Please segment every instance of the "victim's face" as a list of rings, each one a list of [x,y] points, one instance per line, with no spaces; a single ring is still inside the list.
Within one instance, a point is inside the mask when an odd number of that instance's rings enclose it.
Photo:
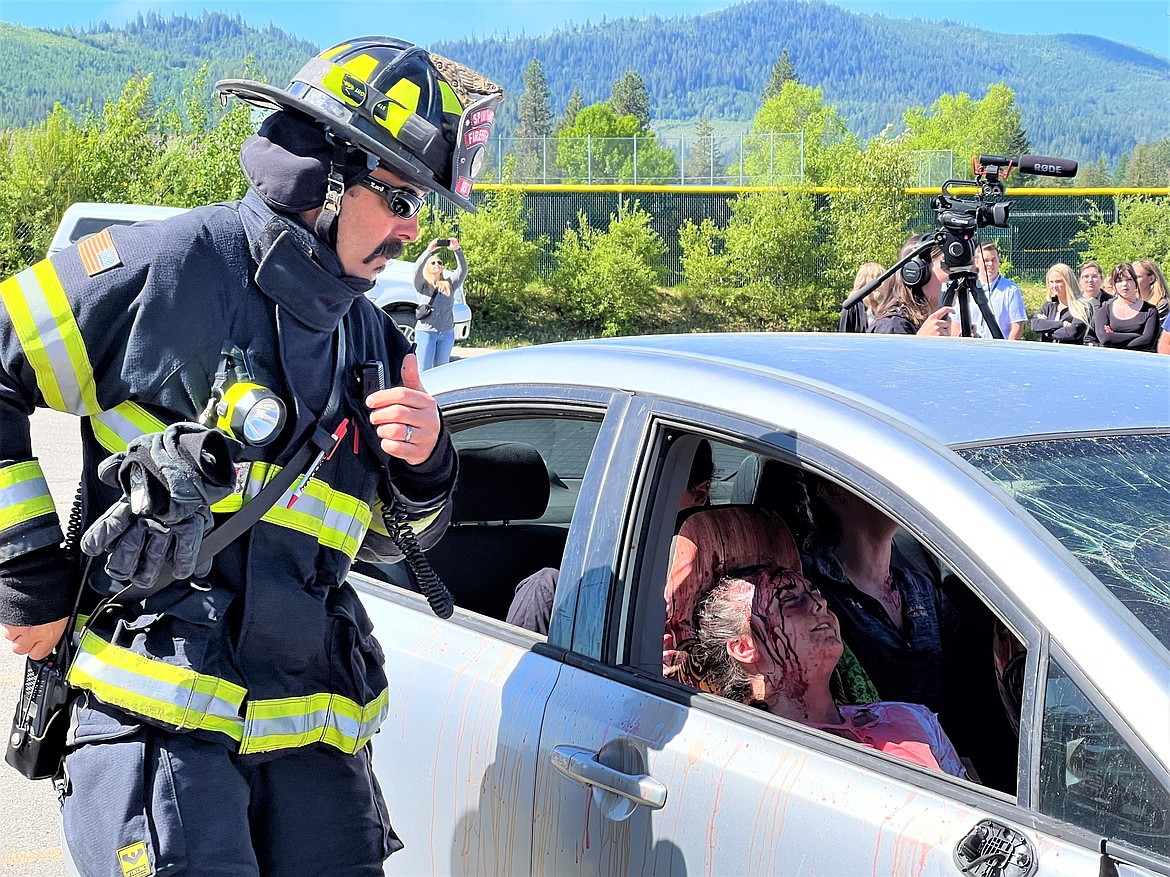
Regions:
[[[842,645],[837,617],[829,610],[822,595],[800,573],[773,566],[746,571],[740,576],[754,586],[750,632],[759,655],[756,670],[765,677],[770,690],[782,693],[790,699],[801,700],[812,685],[825,685],[842,654]]]

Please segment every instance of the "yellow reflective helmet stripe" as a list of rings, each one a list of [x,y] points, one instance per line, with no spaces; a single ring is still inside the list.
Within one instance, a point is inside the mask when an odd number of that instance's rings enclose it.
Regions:
[[[406,121],[417,109],[421,93],[420,87],[415,83],[406,79],[400,79],[385,93],[391,100],[381,105],[382,113],[377,106],[372,116],[378,123],[397,136]]]
[[[83,338],[55,269],[50,261],[46,259],[0,283],[0,298],[8,311],[26,357],[33,368],[42,395],[48,407],[78,415],[91,415],[101,410],[97,402],[94,378]]]
[[[346,71],[359,78],[364,82],[368,82],[378,65],[378,60],[372,56],[367,54],[360,54],[346,61],[342,66]]]
[[[350,48],[351,43],[345,43],[330,49],[328,49],[322,52],[318,57],[326,60],[330,60],[337,55]]]
[[[133,402],[124,402],[107,411],[93,415],[90,422],[97,440],[103,447],[113,453],[125,451],[130,441],[143,435],[160,432],[166,429],[167,424],[152,415],[139,405]]]
[[[89,630],[83,633],[76,657],[67,674],[67,681],[75,687],[89,691],[104,702],[181,729],[213,731],[223,733],[238,742],[243,737],[243,720],[239,715],[247,690],[229,681],[165,663],[106,642]]]
[[[446,80],[440,79],[439,84],[440,93],[442,97],[443,105],[443,111],[458,116],[462,115],[463,110],[463,106],[454,90]]]
[[[301,747],[318,743],[328,744],[347,754],[356,754],[379,728],[388,713],[388,690],[384,690],[365,706],[336,694],[320,693],[297,697],[252,701],[247,705],[245,732],[239,751],[241,755]]]
[[[42,516],[55,513],[55,505],[39,462],[34,460],[17,463],[0,469],[0,531]]]

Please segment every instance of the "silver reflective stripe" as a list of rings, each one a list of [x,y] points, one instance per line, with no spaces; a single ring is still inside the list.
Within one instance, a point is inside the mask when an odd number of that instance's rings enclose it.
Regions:
[[[95,437],[102,446],[114,453],[125,451],[130,441],[144,435],[165,430],[167,424],[150,414],[140,406],[132,402],[123,402],[112,409],[92,415],[91,422]]]
[[[65,326],[59,324],[53,305],[34,272],[34,267],[18,273],[15,278],[36,329],[37,337],[50,366],[64,411],[79,415],[93,414],[98,410],[92,399],[92,376],[79,330],[62,293],[59,297],[66,310],[62,317]],[[84,373],[79,381],[70,352],[71,347],[75,348],[80,361],[77,365]],[[53,271],[50,281],[55,285],[59,283]],[[82,380],[89,382],[88,386],[82,387]]]
[[[106,642],[91,631],[86,631],[67,677],[71,685],[93,692],[100,700],[180,728],[219,731],[238,741],[242,738],[244,723],[239,713],[246,693],[244,688],[231,682],[165,663]]]

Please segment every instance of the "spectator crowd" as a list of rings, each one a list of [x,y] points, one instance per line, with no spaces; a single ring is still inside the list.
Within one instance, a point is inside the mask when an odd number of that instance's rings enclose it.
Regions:
[[[1084,261],[1077,271],[1065,263],[1054,263],[1046,273],[1047,297],[1042,307],[1029,320],[1020,286],[1000,273],[1001,261],[997,243],[988,241],[975,248],[974,261],[978,279],[973,295],[960,303],[947,296],[948,275],[938,245],[920,251],[868,295],[863,308],[855,307],[842,316],[842,331],[931,336],[968,334],[982,339],[1024,340],[1026,324],[1040,342],[1096,346],[1170,354],[1170,293],[1164,273],[1154,260],[1141,258],[1116,264],[1107,274],[1098,261]],[[886,273],[880,264],[869,262],[860,267],[854,291]],[[931,235],[916,235],[907,240],[900,255],[904,257],[928,245]],[[998,332],[989,325],[989,318],[996,321]]]

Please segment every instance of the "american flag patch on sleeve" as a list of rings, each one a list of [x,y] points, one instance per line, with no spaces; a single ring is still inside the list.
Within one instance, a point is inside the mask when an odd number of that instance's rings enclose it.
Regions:
[[[77,246],[79,256],[87,275],[91,277],[122,264],[121,260],[108,229],[104,229],[81,241]]]

